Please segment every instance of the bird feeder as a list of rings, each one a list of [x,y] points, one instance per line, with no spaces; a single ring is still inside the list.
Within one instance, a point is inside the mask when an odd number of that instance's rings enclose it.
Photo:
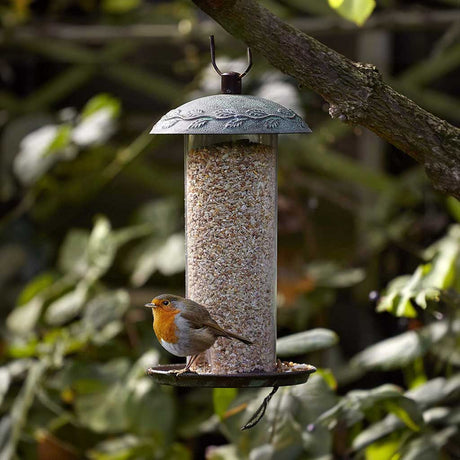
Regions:
[[[277,150],[278,133],[307,133],[312,132],[301,117],[288,108],[269,100],[241,94],[241,81],[251,68],[252,58],[248,48],[248,68],[242,73],[220,71],[215,62],[214,42],[211,36],[211,59],[215,70],[221,77],[222,94],[203,97],[186,103],[164,115],[153,127],[151,134],[180,134],[185,136],[185,221],[186,243],[186,297],[204,305],[221,326],[253,341],[253,345],[248,346],[237,341],[221,338],[192,365],[192,373],[184,373],[177,376],[170,372],[175,366],[159,366],[148,371],[159,383],[181,386],[236,387],[290,385],[305,382],[316,368],[306,365],[281,364],[276,358],[276,287],[277,265]]]

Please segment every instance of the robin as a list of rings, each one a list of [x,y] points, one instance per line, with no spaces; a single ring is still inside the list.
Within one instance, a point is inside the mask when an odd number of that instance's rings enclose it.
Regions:
[[[156,297],[144,306],[152,308],[154,321],[153,328],[160,343],[167,351],[177,356],[191,356],[185,368],[177,373],[179,374],[187,372],[200,353],[211,347],[219,336],[231,339],[236,339],[248,345],[252,344],[253,342],[220,327],[205,307],[191,300],[168,294],[163,294]]]

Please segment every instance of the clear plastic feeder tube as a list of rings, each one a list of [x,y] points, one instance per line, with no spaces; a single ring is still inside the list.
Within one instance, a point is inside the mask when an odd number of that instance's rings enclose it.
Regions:
[[[276,278],[277,254],[277,134],[211,135],[185,135],[185,199],[186,221],[186,296],[206,306],[215,320],[223,327],[254,342],[248,346],[236,340],[219,338],[211,349],[202,354],[195,367],[195,371],[221,374],[272,371],[276,368]]]

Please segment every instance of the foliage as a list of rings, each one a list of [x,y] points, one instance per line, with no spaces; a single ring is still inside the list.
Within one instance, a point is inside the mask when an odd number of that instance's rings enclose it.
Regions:
[[[443,458],[455,457],[459,438],[459,304],[460,202],[434,193],[420,169],[400,159],[397,152],[387,149],[365,133],[329,119],[318,96],[296,87],[293,82],[258,59],[244,83],[246,92],[273,99],[302,113],[314,128],[310,136],[280,139],[279,174],[278,357],[313,364],[319,369],[306,384],[279,389],[260,424],[248,431],[240,431],[270,390],[201,389],[181,391],[155,385],[144,369],[172,358],[153,339],[150,313],[141,306],[159,292],[183,293],[184,245],[181,141],[148,136],[152,122],[181,101],[217,92],[219,81],[209,63],[203,18],[188,1],[160,2],[107,0],[102,2],[10,2],[0,7],[4,29],[1,103],[0,201],[5,212],[0,221],[0,284],[3,326],[0,353],[0,458],[121,460],[206,458],[213,459],[267,458],[310,459],[353,458],[369,460]],[[427,47],[416,31],[386,31],[412,60],[402,63],[399,53],[387,66],[395,71],[389,80],[430,110],[450,120],[458,120],[458,102],[449,90],[458,60],[454,28],[444,34],[432,29]],[[348,26],[351,41],[324,26],[336,13],[361,26],[371,14],[399,15],[393,3],[365,1],[264,0],[276,13],[330,35],[354,60],[369,38],[364,30]],[[234,59],[246,50],[223,37],[217,40],[219,67],[233,69],[245,65]],[[41,20],[49,21],[50,28],[41,28]],[[449,1],[436,2],[448,10]]]
[[[350,21],[354,22],[360,26],[364,24],[371,14],[374,9],[376,5],[375,0],[328,0],[330,7],[336,10],[338,14]]]
[[[420,329],[406,332],[375,344],[355,355],[347,366],[347,383],[362,377],[366,372],[375,371],[401,370],[405,373],[407,389],[391,384],[384,384],[368,390],[351,390],[341,397],[332,397],[337,386],[336,381],[323,371],[311,377],[307,384],[287,389],[273,403],[261,427],[248,435],[238,433],[237,428],[243,418],[226,422],[226,428],[231,434],[230,438],[248,458],[258,458],[263,445],[272,458],[283,456],[290,458],[330,458],[332,440],[328,432],[346,433],[349,445],[347,452],[370,459],[400,458],[404,460],[418,458],[423,454],[428,458],[438,458],[442,451],[458,433],[458,421],[460,377],[459,373],[429,378],[424,368],[422,359],[429,361],[430,354],[437,360],[440,356],[438,351],[443,350],[442,359],[446,370],[458,365],[457,359],[460,331],[460,319],[457,308],[450,319],[435,321]],[[312,330],[277,340],[281,356],[299,354],[334,344],[332,331]],[[457,229],[455,225],[446,237],[441,239],[427,250],[426,254],[433,255],[433,248],[441,248]],[[227,446],[214,450],[212,458],[233,458],[227,454]],[[406,291],[411,282],[408,276],[406,284],[399,284],[399,295]],[[227,412],[233,413],[232,407],[240,407],[242,401],[237,398]],[[255,409],[251,403],[246,407],[245,416]],[[315,404],[320,404],[320,409],[309,416]],[[330,337],[329,341],[322,342],[321,336]],[[309,343],[308,335],[316,338]],[[459,240],[453,249],[459,250]],[[444,309],[452,306],[443,302]],[[297,400],[299,392],[303,395]],[[229,398],[227,393],[221,397]]]
[[[453,225],[446,236],[428,248],[423,252],[422,257],[430,262],[419,266],[412,276],[404,276],[394,279],[388,286],[378,305],[378,311],[389,311],[397,316],[416,317],[416,307],[427,309],[429,305],[439,303],[443,294],[445,301],[457,306],[458,300],[451,299],[446,291],[452,290],[454,298],[459,296],[454,293],[460,291],[460,225]]]

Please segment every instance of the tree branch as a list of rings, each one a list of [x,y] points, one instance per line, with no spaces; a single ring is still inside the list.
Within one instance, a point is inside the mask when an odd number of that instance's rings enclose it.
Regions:
[[[426,111],[384,83],[376,67],[368,64],[355,63],[309,36],[282,21],[254,0],[193,0],[195,4],[219,23],[232,35],[243,40],[254,50],[265,56],[270,63],[298,81],[299,85],[308,87],[322,96],[330,104],[329,115],[351,124],[359,124],[366,127],[410,156],[423,165],[428,176],[436,189],[460,199],[460,130]]]

